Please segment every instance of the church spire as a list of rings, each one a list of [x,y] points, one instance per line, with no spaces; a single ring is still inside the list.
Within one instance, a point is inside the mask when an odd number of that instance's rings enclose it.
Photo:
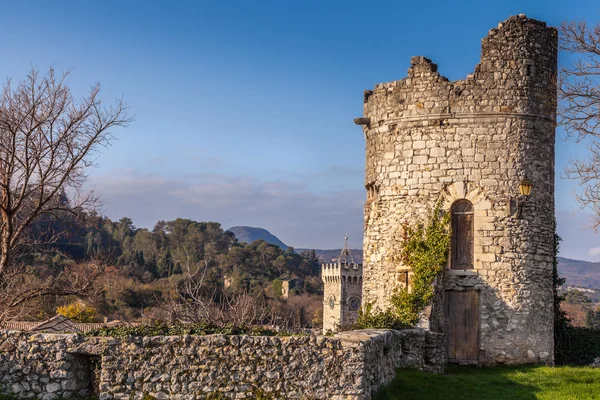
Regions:
[[[348,247],[348,235],[346,230],[345,239],[345,244],[340,254],[339,261],[342,264],[351,265],[355,264],[353,256],[349,248]]]

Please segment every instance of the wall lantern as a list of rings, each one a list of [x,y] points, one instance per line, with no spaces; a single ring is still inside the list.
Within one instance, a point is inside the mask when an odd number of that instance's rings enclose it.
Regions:
[[[526,178],[525,178],[521,180],[519,188],[520,194],[523,196],[527,196],[527,197],[531,195],[531,193],[533,185],[532,181]]]
[[[520,196],[517,202],[518,209],[518,213],[517,218],[522,218],[522,213],[523,207],[530,197],[532,190],[533,186],[533,182],[527,178],[523,178],[520,183],[519,188]]]

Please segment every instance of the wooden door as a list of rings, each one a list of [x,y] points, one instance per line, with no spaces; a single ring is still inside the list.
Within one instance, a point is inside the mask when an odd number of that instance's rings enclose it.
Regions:
[[[446,291],[445,302],[445,319],[447,330],[447,342],[448,360],[451,362],[478,361],[479,343],[478,331],[479,321],[479,292],[475,290],[468,291]]]

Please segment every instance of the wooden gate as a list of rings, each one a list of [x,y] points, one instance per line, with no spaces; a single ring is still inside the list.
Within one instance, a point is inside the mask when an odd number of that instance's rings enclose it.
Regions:
[[[469,290],[467,291],[446,291],[445,302],[445,319],[447,330],[447,340],[448,362],[470,362],[478,360],[479,344],[478,325],[479,327],[479,292],[475,290]]]

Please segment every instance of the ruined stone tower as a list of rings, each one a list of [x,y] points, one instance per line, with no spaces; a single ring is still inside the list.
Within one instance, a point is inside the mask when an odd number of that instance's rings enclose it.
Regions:
[[[322,264],[322,279],[324,283],[323,322],[323,333],[332,332],[337,331],[340,327],[350,325],[356,321],[362,301],[362,264],[356,264],[347,244],[348,237],[346,237],[345,247],[341,252],[340,256],[335,262]]]
[[[466,79],[453,82],[438,74],[436,64],[423,57],[412,57],[407,79],[379,84],[364,94],[364,116],[354,121],[363,127],[366,140],[366,185],[363,300],[384,307],[398,282],[408,282],[409,273],[398,259],[403,222],[426,222],[438,200],[452,217],[452,243],[448,265],[430,319],[431,328],[447,332],[449,361],[488,363],[553,362],[553,305],[552,276],[554,221],[554,159],[557,52],[557,30],[520,14],[501,23],[483,39],[480,62]]]

